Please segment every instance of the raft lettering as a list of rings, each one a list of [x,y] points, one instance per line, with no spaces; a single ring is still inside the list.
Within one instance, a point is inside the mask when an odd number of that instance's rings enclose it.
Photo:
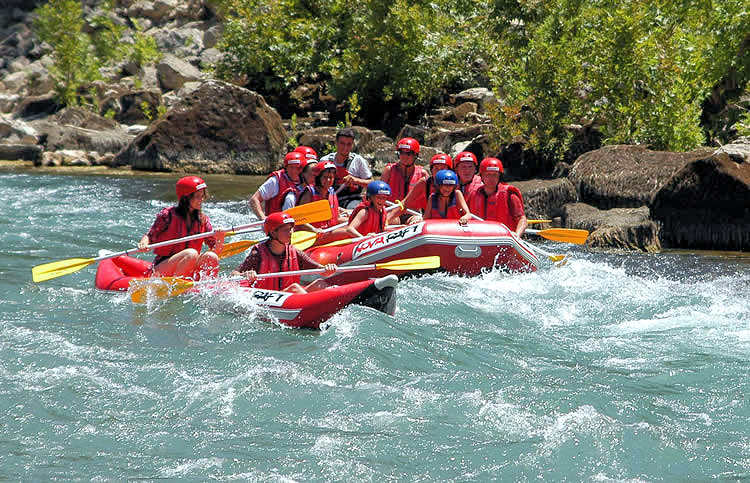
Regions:
[[[421,233],[424,223],[420,223],[412,225],[390,232],[382,234],[364,241],[357,245],[353,251],[352,259],[355,259],[367,253],[402,241],[413,237]]]
[[[284,300],[291,294],[282,292],[272,291],[259,290],[255,290],[252,294],[253,298],[265,305],[275,306],[279,306],[283,304]]]

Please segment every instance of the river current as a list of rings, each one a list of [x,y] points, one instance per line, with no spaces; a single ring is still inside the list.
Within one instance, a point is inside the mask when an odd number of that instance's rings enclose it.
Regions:
[[[126,295],[97,292],[93,286],[95,265],[36,285],[31,279],[32,266],[63,259],[96,257],[100,249],[119,251],[134,247],[161,208],[172,203],[175,177],[65,175],[6,170],[0,174],[0,422],[0,480],[236,479],[254,481],[492,481],[564,480],[629,481],[750,480],[750,301],[750,262],[748,254],[685,253],[671,252],[654,255],[592,252],[577,246],[531,240],[549,252],[570,254],[572,260],[562,268],[545,263],[537,273],[512,275],[494,270],[474,279],[438,274],[400,282],[398,308],[394,318],[357,305],[344,309],[321,331],[296,330],[256,318],[253,304],[238,297],[178,297],[147,306],[132,304]],[[253,187],[209,179],[209,188],[221,186],[205,207],[216,228],[251,221],[246,201]],[[222,261],[224,273],[242,261],[239,256]]]

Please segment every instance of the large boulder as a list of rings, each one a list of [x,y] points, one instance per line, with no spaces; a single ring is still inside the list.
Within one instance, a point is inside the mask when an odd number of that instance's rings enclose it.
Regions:
[[[580,201],[587,203],[602,209],[608,209],[618,207],[637,207],[648,204],[655,193],[677,172],[690,162],[706,157],[713,150],[704,148],[686,153],[652,151],[643,146],[615,145],[601,148],[581,155],[571,167],[568,177],[576,187]]]
[[[259,94],[231,84],[214,80],[202,82],[197,89],[192,90],[168,111],[165,117],[155,122],[114,158],[113,166],[129,165],[136,169],[159,171],[192,171],[213,173],[266,174],[279,166],[279,161],[285,152],[286,136],[280,116]]]
[[[524,199],[524,208],[526,216],[530,219],[547,218],[553,218],[561,215],[562,207],[569,203],[576,202],[577,196],[573,184],[566,178],[549,180],[541,180],[537,179],[533,180],[516,182],[511,183],[521,191]]]
[[[750,251],[750,144],[727,145],[705,157],[693,160],[676,173],[654,196],[651,208],[651,216],[662,224],[662,240],[666,246],[683,248]]]
[[[602,210],[584,203],[569,203],[562,208],[562,216],[566,227],[587,230],[591,232],[585,244],[591,248],[614,249],[655,253],[661,250],[658,225],[649,219],[649,210],[647,206],[635,208],[615,208],[607,210]]]
[[[99,153],[116,153],[125,147],[133,140],[133,136],[128,134],[116,121],[102,117],[96,114],[81,108],[66,108],[58,113],[45,119],[34,121],[30,123],[39,134],[40,143],[44,146],[46,151],[73,150],[93,151]]]

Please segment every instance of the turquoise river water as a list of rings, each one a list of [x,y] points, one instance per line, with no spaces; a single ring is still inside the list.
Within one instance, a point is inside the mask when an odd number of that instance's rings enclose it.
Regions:
[[[257,318],[251,302],[234,297],[178,297],[147,306],[132,304],[127,296],[97,292],[93,287],[95,266],[36,285],[31,281],[32,266],[73,257],[95,257],[101,248],[117,251],[133,248],[160,208],[170,203],[175,177],[89,176],[7,171],[0,174],[0,295],[0,480],[235,479],[253,481],[561,481],[625,481],[750,480],[750,302],[750,265],[743,255],[667,253],[656,255],[593,253],[579,247],[533,240],[548,251],[573,255],[566,267],[544,265],[537,273],[510,275],[496,270],[477,278],[435,275],[400,282],[396,317],[355,306],[343,310],[323,331],[293,330]],[[241,195],[227,194],[210,199],[205,208],[218,228],[251,220]],[[223,261],[227,270],[240,262],[241,256]]]

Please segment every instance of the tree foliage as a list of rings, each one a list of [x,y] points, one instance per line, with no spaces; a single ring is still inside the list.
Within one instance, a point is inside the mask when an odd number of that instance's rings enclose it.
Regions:
[[[750,76],[747,50],[742,48],[743,39],[750,46],[750,22],[746,0],[687,0],[680,2],[665,0],[410,0],[346,2],[342,0],[215,0],[225,18],[226,30],[221,47],[227,55],[216,68],[220,76],[235,78],[243,76],[252,88],[265,92],[282,92],[310,79],[325,80],[331,94],[342,101],[356,92],[365,117],[383,107],[403,111],[419,106],[426,110],[452,92],[465,87],[492,84],[505,106],[494,114],[495,131],[503,142],[521,138],[551,159],[562,159],[569,154],[575,126],[593,126],[600,131],[604,143],[643,143],[657,149],[686,150],[714,137],[710,126],[700,124],[704,102],[725,76],[732,74],[743,87]]]
[[[34,30],[38,37],[49,47],[54,63],[49,73],[55,82],[59,101],[66,105],[76,105],[81,102],[80,87],[102,78],[101,69],[125,59],[131,59],[139,65],[157,59],[160,55],[153,38],[146,36],[136,27],[132,42],[123,42],[123,37],[128,36],[126,27],[113,21],[111,14],[113,6],[112,0],[105,0],[100,3],[102,14],[91,17],[88,21],[84,18],[81,0],[52,0],[35,10]]]
[[[506,95],[506,105],[495,118],[499,131],[506,138],[522,135],[535,149],[547,153],[552,159],[562,159],[569,150],[573,136],[569,125],[594,125],[601,131],[604,143],[646,144],[656,149],[688,150],[704,142],[706,135],[700,123],[703,102],[717,83],[731,70],[748,79],[747,52],[742,52],[742,40],[749,38],[750,20],[744,0],[730,0],[718,2],[699,0],[680,2],[641,0],[550,0],[538,5],[534,21],[524,25],[521,42],[518,35],[502,34],[505,58],[494,80],[496,87]]]
[[[220,47],[227,54],[217,66],[217,75],[227,78],[244,77],[252,87],[266,93],[280,92],[306,80],[325,79],[331,95],[343,100],[356,93],[366,116],[385,104],[406,110],[434,102],[450,90],[487,81],[481,68],[477,69],[476,64],[491,64],[497,56],[485,27],[490,21],[486,16],[488,2],[396,0],[392,2],[328,0],[314,2],[295,0],[216,0],[225,20],[225,31]]]

